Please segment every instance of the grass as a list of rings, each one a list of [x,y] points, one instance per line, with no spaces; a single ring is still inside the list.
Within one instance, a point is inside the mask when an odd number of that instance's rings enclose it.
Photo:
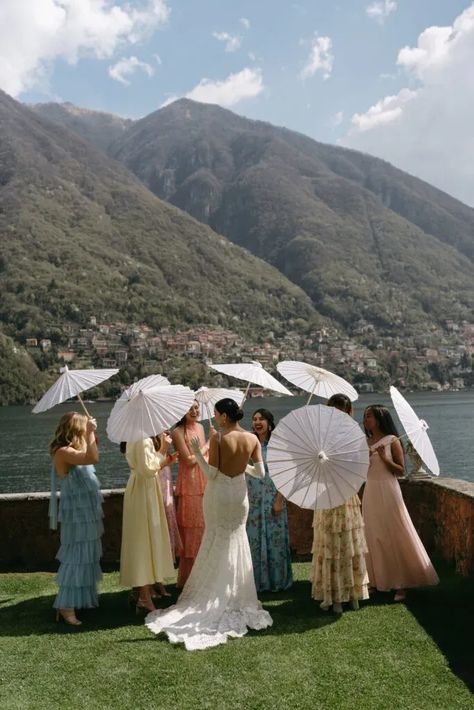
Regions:
[[[474,629],[473,582],[446,575],[438,588],[412,592],[406,605],[391,603],[389,595],[379,595],[356,612],[348,611],[340,619],[321,611],[310,599],[307,564],[294,564],[296,583],[288,592],[262,597],[274,620],[274,627],[205,651],[189,652],[149,633],[127,605],[127,592],[119,587],[117,573],[104,575],[100,609],[81,613],[85,625],[79,631],[55,624],[52,607],[55,591],[54,576],[46,573],[0,574],[0,706],[2,710],[56,708],[140,708],[192,710],[248,708],[252,710],[306,709],[371,710],[474,710],[474,699],[465,683],[473,682],[474,656],[472,637]]]

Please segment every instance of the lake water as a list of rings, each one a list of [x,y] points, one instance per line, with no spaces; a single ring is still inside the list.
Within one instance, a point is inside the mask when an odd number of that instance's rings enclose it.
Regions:
[[[48,445],[61,414],[77,407],[69,403],[57,407],[42,414],[32,415],[30,407],[14,406],[0,408],[0,493],[49,491],[50,458],[47,451]],[[474,392],[448,392],[444,393],[408,393],[407,398],[420,418],[425,419],[429,425],[429,434],[438,457],[442,476],[474,481]],[[96,470],[103,488],[119,488],[125,486],[129,473],[127,465],[117,446],[109,441],[105,433],[105,425],[112,406],[110,402],[90,403],[87,409],[97,418],[101,458]],[[245,416],[242,424],[248,429],[252,412],[259,407],[266,407],[273,412],[277,421],[291,410],[305,404],[307,397],[256,398],[248,400],[244,406]],[[386,404],[393,410],[388,395],[368,394],[360,397],[355,404],[355,417],[360,423],[364,407],[375,402]],[[315,404],[323,401],[315,397],[311,402]]]

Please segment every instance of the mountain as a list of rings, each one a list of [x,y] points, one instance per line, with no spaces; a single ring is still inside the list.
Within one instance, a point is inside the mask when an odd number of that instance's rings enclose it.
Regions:
[[[415,333],[423,325],[439,323],[448,318],[473,320],[474,295],[474,211],[444,193],[378,159],[348,149],[322,144],[295,132],[241,117],[219,107],[182,99],[134,123],[110,145],[109,154],[127,166],[155,193],[275,266],[309,295],[315,308],[348,329],[362,316],[380,332]]]
[[[0,332],[0,403],[4,405],[11,404],[23,404],[39,398],[44,391],[47,380],[46,376],[40,371],[32,358],[26,350]]]
[[[51,102],[29,105],[30,109],[38,115],[73,131],[105,152],[110,144],[121,136],[133,123],[132,119],[127,119],[108,113],[85,109],[76,106],[68,102],[59,104]]]
[[[174,207],[160,200],[120,164],[112,160],[68,130],[42,118],[4,93],[0,93],[0,236],[2,247],[0,259],[0,326],[4,334],[23,339],[28,336],[45,337],[61,328],[66,320],[85,324],[93,314],[99,323],[121,320],[131,323],[144,323],[154,327],[204,323],[230,326],[251,339],[262,339],[269,329],[284,333],[289,321],[296,318],[311,319],[317,315],[307,296],[274,268]]]

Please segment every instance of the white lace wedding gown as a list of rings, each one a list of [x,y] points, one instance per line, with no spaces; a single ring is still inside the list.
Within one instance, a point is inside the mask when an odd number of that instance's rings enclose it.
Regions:
[[[148,614],[145,620],[146,625],[154,634],[164,632],[172,643],[183,642],[188,650],[204,649],[225,643],[228,637],[240,637],[246,634],[248,628],[259,630],[271,626],[273,622],[269,613],[263,609],[257,597],[250,550],[246,530],[248,500],[245,474],[230,478],[218,471],[216,477],[207,482],[203,501],[205,530],[199,551],[190,575],[176,604],[167,609],[154,611]]]

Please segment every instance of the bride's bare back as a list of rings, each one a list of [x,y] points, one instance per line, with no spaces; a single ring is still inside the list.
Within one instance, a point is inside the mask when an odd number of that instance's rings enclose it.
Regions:
[[[253,434],[240,429],[236,429],[224,434],[214,434],[210,441],[209,458],[209,464],[218,468],[220,472],[229,477],[237,476],[243,473],[250,459],[257,463],[262,461],[261,447],[258,438]]]

